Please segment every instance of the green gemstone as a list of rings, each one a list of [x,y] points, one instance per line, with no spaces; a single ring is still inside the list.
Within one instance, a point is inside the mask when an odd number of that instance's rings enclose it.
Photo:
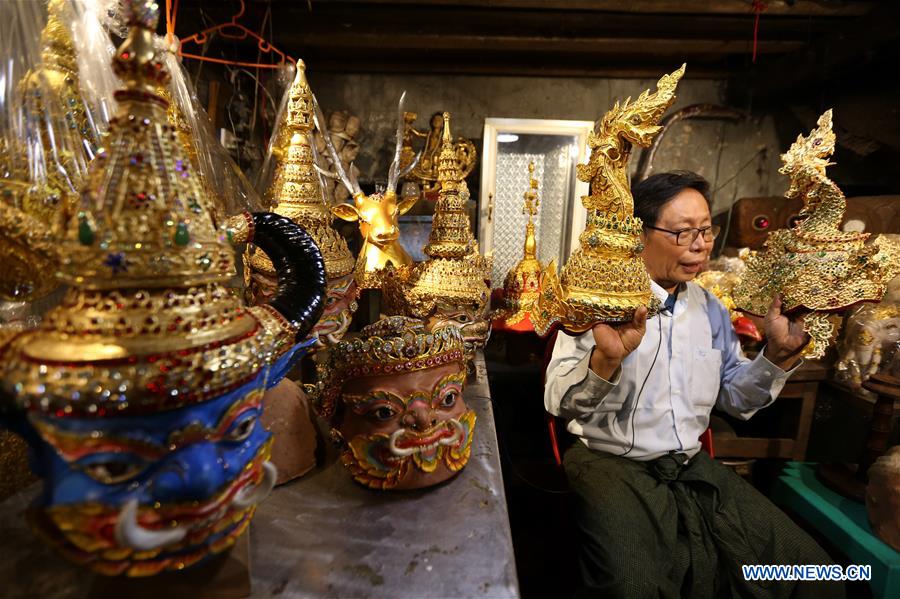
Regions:
[[[176,226],[176,232],[174,238],[175,243],[181,246],[184,246],[188,244],[190,240],[190,237],[188,229],[187,224],[182,222]]]
[[[92,245],[95,239],[95,234],[86,218],[82,218],[79,224],[78,233],[79,242],[84,245]]]

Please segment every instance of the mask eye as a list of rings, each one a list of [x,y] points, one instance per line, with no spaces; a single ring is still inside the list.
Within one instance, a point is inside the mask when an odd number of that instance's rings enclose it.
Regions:
[[[386,421],[392,419],[396,414],[395,410],[388,406],[380,406],[368,412],[368,416],[372,419],[378,421]]]
[[[233,426],[226,436],[227,439],[231,441],[243,441],[250,437],[254,430],[257,420],[257,416],[252,416],[241,421]]]
[[[458,396],[458,391],[448,391],[442,398],[440,404],[440,408],[452,408],[455,404],[457,400]]]
[[[137,463],[121,460],[111,459],[107,461],[91,463],[82,467],[83,472],[99,483],[111,485],[122,483],[132,478],[142,471],[145,466],[141,463]]]
[[[456,319],[459,323],[467,323],[471,321],[471,317],[467,314],[464,313],[457,316]]]

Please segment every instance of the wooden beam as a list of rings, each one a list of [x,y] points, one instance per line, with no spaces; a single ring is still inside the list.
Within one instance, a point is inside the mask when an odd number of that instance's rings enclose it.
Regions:
[[[487,10],[515,9],[520,10],[618,12],[642,14],[752,14],[753,10],[751,0],[327,0],[327,4],[361,4],[385,6],[392,5],[424,7],[455,6],[469,6]],[[767,3],[765,16],[860,16],[868,13],[877,3],[872,1],[838,0],[823,2],[819,0],[772,0]],[[316,11],[326,2],[322,0],[312,0],[312,10]],[[282,0],[278,5],[298,0]]]
[[[567,54],[626,54],[631,56],[664,54],[671,56],[681,55],[687,58],[694,54],[717,55],[749,52],[751,40],[687,39],[661,39],[628,37],[609,38],[540,37],[505,35],[484,36],[480,35],[394,33],[390,35],[375,33],[311,32],[279,38],[285,46],[301,48],[337,48],[361,50],[376,52],[389,49],[416,51],[454,50],[507,51],[535,54],[545,52],[555,52]],[[804,44],[798,41],[760,40],[758,47],[758,53],[781,53],[801,48]]]

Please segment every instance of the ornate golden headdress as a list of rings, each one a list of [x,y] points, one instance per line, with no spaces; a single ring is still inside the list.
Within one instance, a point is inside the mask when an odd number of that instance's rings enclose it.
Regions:
[[[76,17],[64,0],[50,0],[47,7],[48,20],[41,34],[41,62],[28,72],[19,83],[19,90],[30,118],[40,137],[47,164],[34,188],[26,195],[23,210],[58,231],[72,212],[87,169],[87,159],[82,142],[86,142],[94,149],[100,141],[92,125],[81,94],[76,53],[66,21]],[[59,161],[55,166],[50,161]]]
[[[490,297],[490,289],[486,281],[490,280],[490,265],[479,253],[472,234],[467,209],[469,192],[460,172],[458,158],[450,131],[450,114],[445,112],[443,140],[438,169],[441,188],[435,209],[429,240],[423,251],[430,257],[421,263],[397,269],[384,278],[382,291],[388,313],[403,314],[424,318],[433,313],[439,302],[460,306],[465,305],[483,309]]]
[[[464,365],[464,344],[459,328],[452,326],[445,326],[428,333],[422,320],[401,316],[391,316],[364,327],[358,337],[351,340],[344,340],[331,347],[326,362],[318,367],[318,383],[306,386],[319,415],[329,420],[334,416],[337,398],[341,395],[343,386],[349,380],[372,376],[391,375],[431,368],[456,361]]]
[[[120,113],[111,123],[106,148],[91,164],[78,218],[70,219],[61,249],[64,277],[71,285],[60,305],[46,314],[39,327],[18,336],[5,347],[1,385],[26,409],[93,416],[171,409],[212,398],[252,380],[269,361],[293,346],[298,331],[274,307],[247,308],[223,285],[234,273],[234,254],[224,229],[217,230],[209,215],[208,200],[182,153],[174,128],[166,123],[167,102],[155,93],[169,76],[155,49],[154,36],[158,12],[155,2],[133,3],[130,35],[114,56],[114,66],[126,87],[116,93]]]
[[[540,277],[544,267],[535,256],[537,251],[533,218],[537,213],[540,203],[537,193],[538,182],[534,177],[534,165],[532,161],[528,166],[530,182],[529,190],[524,193],[523,213],[528,215],[522,260],[508,272],[504,281],[503,306],[494,314],[493,319],[502,319],[506,326],[512,326],[522,323],[529,315],[539,294]]]
[[[313,116],[314,111],[313,96],[305,74],[305,64],[301,59],[297,64],[297,74],[288,92],[289,96],[285,114],[272,151],[276,164],[276,173],[268,194],[273,212],[287,217],[304,228],[314,239],[321,251],[325,261],[327,277],[333,279],[344,276],[353,271],[355,260],[344,239],[332,226],[332,215],[324,199],[319,178],[315,166],[312,144]],[[275,277],[274,267],[268,257],[259,249],[248,250],[250,268],[270,277]]]
[[[40,37],[40,59],[27,70],[18,83],[14,97],[8,99],[17,116],[8,115],[15,123],[0,142],[0,245],[0,297],[23,302],[45,296],[59,285],[56,275],[60,255],[56,237],[77,203],[77,192],[84,180],[88,157],[84,147],[85,142],[93,150],[99,140],[93,128],[81,94],[75,48],[66,22],[75,16],[63,0],[51,0],[47,6],[48,18]]]
[[[741,283],[733,294],[738,308],[756,315],[765,314],[775,293],[782,294],[784,311],[807,310],[815,312],[805,318],[805,327],[815,343],[812,357],[822,357],[834,334],[826,313],[842,310],[860,302],[879,302],[884,295],[887,283],[900,272],[900,246],[883,237],[876,238],[873,243],[867,245],[868,233],[845,232],[840,230],[846,206],[844,194],[825,174],[836,140],[832,127],[832,113],[829,109],[820,118],[808,137],[800,135],[782,159],[784,166],[778,171],[792,178],[786,198],[803,197],[804,206],[800,213],[802,220],[792,228],[773,231],[766,240],[764,250],[751,255]]]
[[[540,293],[531,316],[537,332],[543,336],[557,323],[569,332],[581,333],[598,322],[621,322],[631,320],[637,307],[646,306],[653,312],[658,308],[658,301],[650,290],[650,280],[640,255],[643,250],[641,220],[635,217],[627,170],[632,144],[647,147],[660,128],[657,123],[675,99],[675,90],[685,70],[684,66],[658,80],[656,92],[644,91],[633,104],[629,99],[615,105],[603,118],[587,142],[592,150],[588,164],[578,166],[578,179],[590,183],[590,195],[581,198],[588,212],[586,229],[579,238],[580,247],[573,252],[558,278],[555,263],[551,262],[542,277]]]

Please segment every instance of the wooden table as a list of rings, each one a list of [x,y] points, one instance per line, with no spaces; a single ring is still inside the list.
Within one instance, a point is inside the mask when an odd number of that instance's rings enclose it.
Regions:
[[[883,542],[873,534],[869,525],[864,505],[843,496],[824,486],[815,475],[814,464],[795,462],[789,462],[774,487],[772,498],[775,503],[789,507],[806,520],[845,554],[851,564],[872,565],[871,588],[875,597],[892,598],[900,597],[900,553]]]
[[[492,409],[483,357],[480,353],[476,361],[476,381],[470,381],[465,391],[466,403],[478,414],[470,461],[457,477],[434,488],[411,492],[376,492],[356,484],[332,454],[324,464],[300,479],[279,487],[260,506],[250,528],[250,555],[253,597],[391,597],[395,598],[454,597],[516,598],[519,591]],[[0,504],[0,574],[4,597],[64,598],[95,596],[96,576],[65,562],[30,534],[21,513],[39,489],[35,485]],[[155,592],[158,599],[174,599],[173,593]],[[137,585],[147,585],[147,580],[135,579]]]

